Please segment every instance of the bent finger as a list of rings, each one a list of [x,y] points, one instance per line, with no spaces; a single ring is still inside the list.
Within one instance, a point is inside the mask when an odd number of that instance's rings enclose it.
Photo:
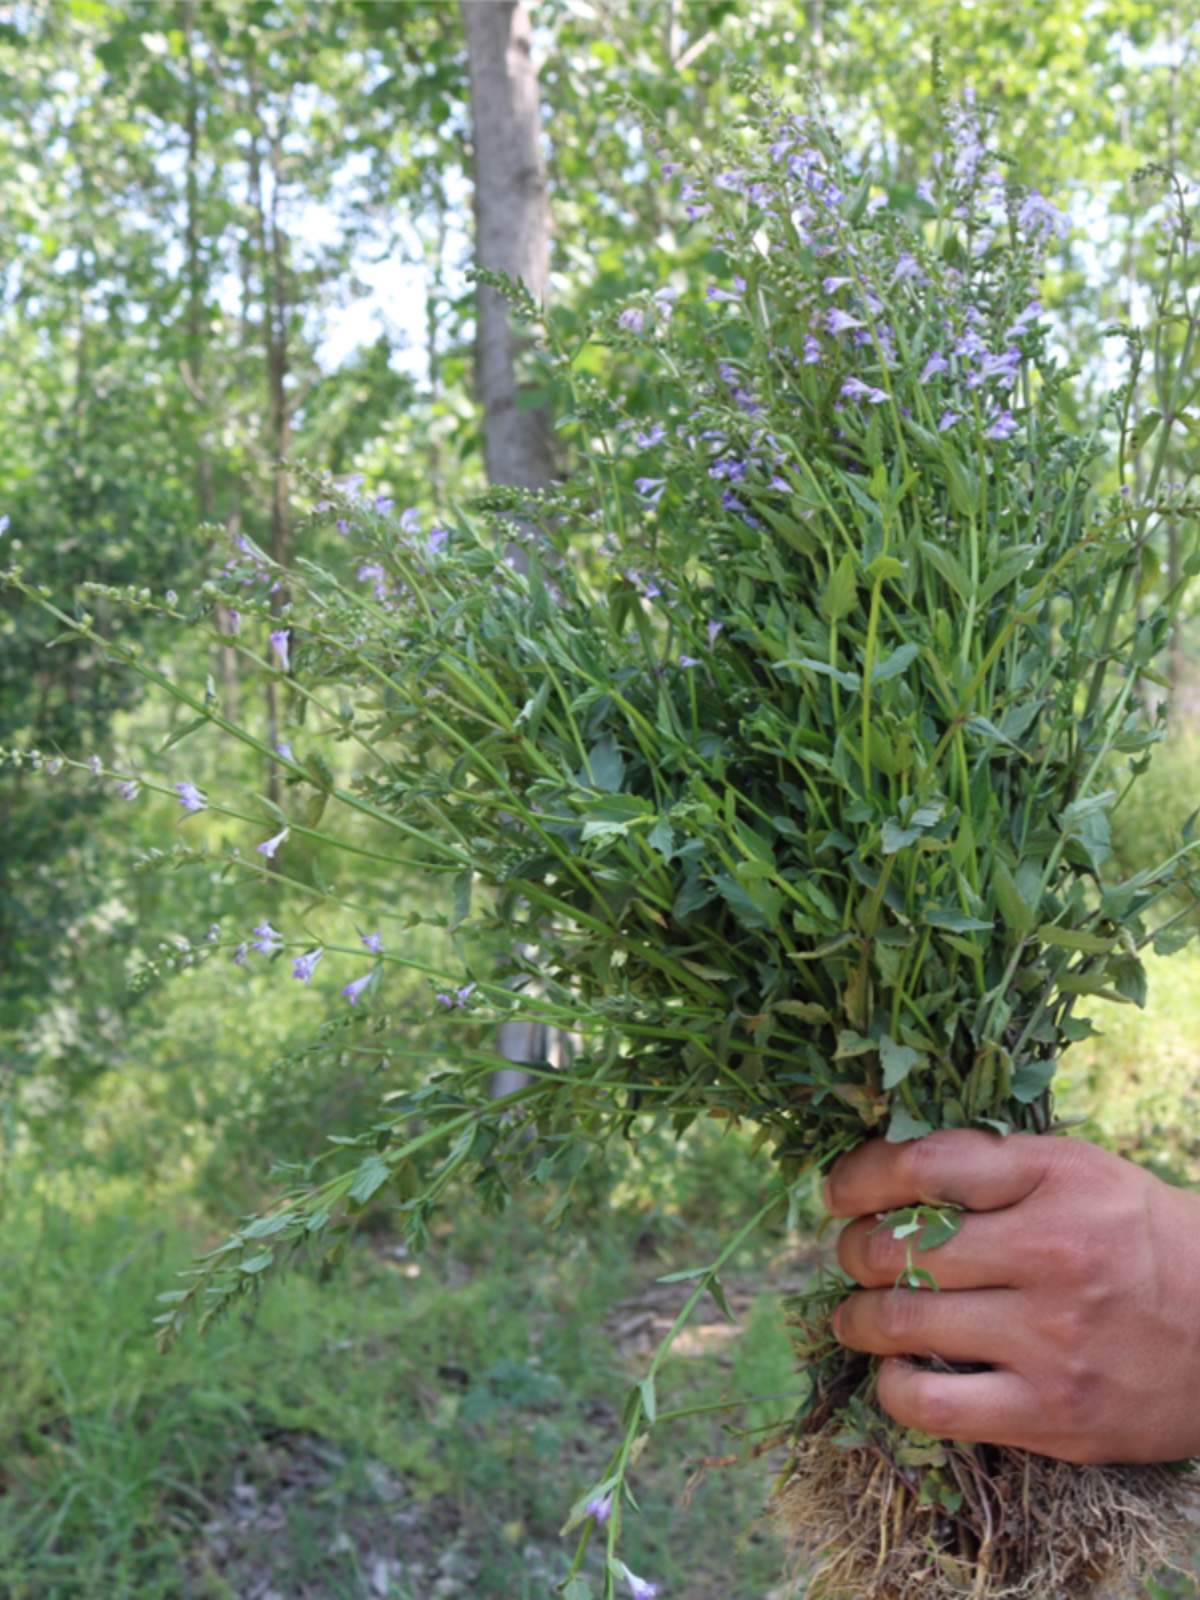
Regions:
[[[892,1357],[881,1362],[878,1380],[878,1398],[883,1409],[904,1426],[939,1439],[1003,1445],[1030,1450],[1043,1449],[1045,1429],[1036,1394],[1027,1381],[1015,1372],[1002,1370],[965,1374],[943,1373],[917,1367],[902,1358]]]
[[[990,1211],[1014,1205],[1038,1188],[1057,1153],[1054,1141],[1034,1135],[1006,1135],[966,1129],[941,1131],[897,1145],[876,1138],[837,1159],[825,1183],[825,1205],[834,1216],[847,1217],[884,1213],[917,1204],[949,1202],[973,1211]]]
[[[849,1296],[834,1312],[833,1330],[839,1342],[855,1350],[878,1356],[936,1357],[953,1363],[999,1365],[1012,1364],[1019,1353],[1012,1331],[1018,1324],[1021,1296],[1008,1289],[940,1293],[903,1288],[864,1290]]]
[[[1012,1288],[1020,1281],[1021,1251],[1026,1238],[1006,1212],[964,1213],[958,1234],[929,1251],[912,1250],[912,1263],[931,1274],[940,1289],[957,1290]],[[865,1288],[885,1288],[895,1284],[906,1268],[913,1239],[896,1239],[885,1218],[859,1217],[846,1223],[837,1241],[837,1259],[843,1271]]]

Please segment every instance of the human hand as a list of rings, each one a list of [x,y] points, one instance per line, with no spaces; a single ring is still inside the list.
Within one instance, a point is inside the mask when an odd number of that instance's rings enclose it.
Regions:
[[[1081,1140],[949,1129],[897,1146],[876,1139],[838,1159],[826,1183],[826,1204],[834,1216],[852,1218],[838,1240],[839,1263],[862,1288],[837,1308],[832,1326],[841,1343],[881,1357],[878,1396],[882,1407],[903,1424],[931,1436],[1008,1445],[1078,1463],[1145,1463],[1200,1455],[1200,1197],[1164,1183],[1136,1166]],[[921,1203],[952,1202],[965,1208],[961,1231],[946,1243],[913,1258],[936,1279],[940,1293],[893,1287],[905,1268],[907,1244],[878,1229],[881,1214]],[[987,1365],[985,1372],[957,1373],[920,1368],[905,1358],[934,1356],[955,1364]]]

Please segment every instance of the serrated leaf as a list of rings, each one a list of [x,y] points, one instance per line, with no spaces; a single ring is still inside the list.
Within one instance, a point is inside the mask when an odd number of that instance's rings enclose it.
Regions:
[[[842,558],[825,585],[820,602],[821,612],[834,624],[854,609],[857,604],[857,584],[856,565],[853,557],[848,551]]]
[[[933,1131],[932,1126],[922,1118],[913,1115],[901,1104],[893,1109],[885,1137],[886,1141],[893,1144],[913,1140],[924,1136]]]
[[[883,1088],[892,1089],[906,1079],[915,1068],[921,1065],[923,1058],[921,1053],[909,1046],[898,1043],[885,1033],[880,1039],[879,1052],[883,1076]]]

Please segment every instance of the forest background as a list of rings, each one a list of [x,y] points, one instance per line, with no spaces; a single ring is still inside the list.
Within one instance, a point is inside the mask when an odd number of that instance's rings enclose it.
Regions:
[[[554,1197],[485,1219],[468,1197],[445,1212],[428,1255],[412,1260],[377,1213],[332,1275],[293,1273],[256,1308],[160,1358],[150,1337],[155,1298],[184,1264],[270,1195],[273,1166],[300,1163],[367,1120],[380,1095],[412,1080],[429,1042],[382,1019],[349,1035],[335,981],[292,982],[288,963],[233,964],[226,936],[300,907],[323,862],[295,841],[284,872],[238,883],[215,869],[183,870],[175,845],[205,838],[170,802],[68,768],[52,779],[10,754],[0,788],[0,1597],[548,1597],[567,1562],[556,1529],[615,1434],[614,1402],[683,1298],[655,1279],[706,1259],[703,1242],[752,1206],[761,1177],[735,1130],[632,1145],[586,1197],[584,1226],[559,1235],[543,1226]],[[335,536],[314,518],[306,471],[365,476],[365,492],[434,519],[511,470],[498,449],[470,269],[485,235],[529,202],[474,160],[480,52],[455,4],[365,0],[21,0],[0,6],[0,485],[7,554],[62,595],[84,579],[186,595],[243,534],[274,554],[349,566]],[[1155,193],[1132,180],[1148,160],[1200,173],[1200,5],[1184,0],[539,0],[529,16],[551,234],[548,297],[567,341],[639,290],[704,296],[716,259],[619,98],[634,95],[698,148],[740,110],[739,66],[793,96],[813,77],[883,188],[914,192],[937,141],[929,56],[940,34],[949,77],[993,108],[1016,170],[1074,217],[1044,285],[1059,344],[1094,408],[1113,378],[1104,329],[1145,321],[1159,238]],[[643,1462],[631,1560],[677,1596],[766,1596],[780,1581],[781,1552],[754,1520],[766,1483],[762,1463],[686,1483],[705,1458],[738,1453],[787,1399],[716,1410],[728,1400],[795,1387],[778,1301],[812,1266],[813,1243],[779,1233],[740,1265],[731,1326],[709,1308],[670,1366],[674,1409],[701,1407]],[[7,600],[0,609],[0,747],[200,784],[216,779],[214,748],[97,653],[47,646],[43,620]],[[1153,969],[1149,1012],[1107,1007],[1104,1038],[1077,1048],[1067,1098],[1092,1135],[1180,1183],[1200,1179],[1200,963],[1187,953]],[[1170,731],[1116,841],[1131,868],[1160,856],[1200,801],[1196,623],[1186,617],[1169,657]],[[297,711],[270,676],[149,619],[138,642],[159,667],[286,742]],[[517,362],[514,416],[542,439],[542,472],[570,468],[570,426],[533,352]],[[584,370],[653,417],[644,374],[584,356]],[[282,804],[278,767],[230,771],[224,754],[220,785]],[[367,857],[353,897],[394,908],[418,889],[379,878]],[[1198,423],[1167,475],[1190,483],[1200,451]],[[510,0],[468,0],[473,11],[524,20]]]

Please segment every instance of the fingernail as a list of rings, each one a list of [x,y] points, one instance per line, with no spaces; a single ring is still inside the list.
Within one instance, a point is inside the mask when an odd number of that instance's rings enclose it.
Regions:
[[[841,1342],[841,1329],[842,1307],[838,1306],[833,1312],[830,1319],[830,1328],[835,1338]]]

